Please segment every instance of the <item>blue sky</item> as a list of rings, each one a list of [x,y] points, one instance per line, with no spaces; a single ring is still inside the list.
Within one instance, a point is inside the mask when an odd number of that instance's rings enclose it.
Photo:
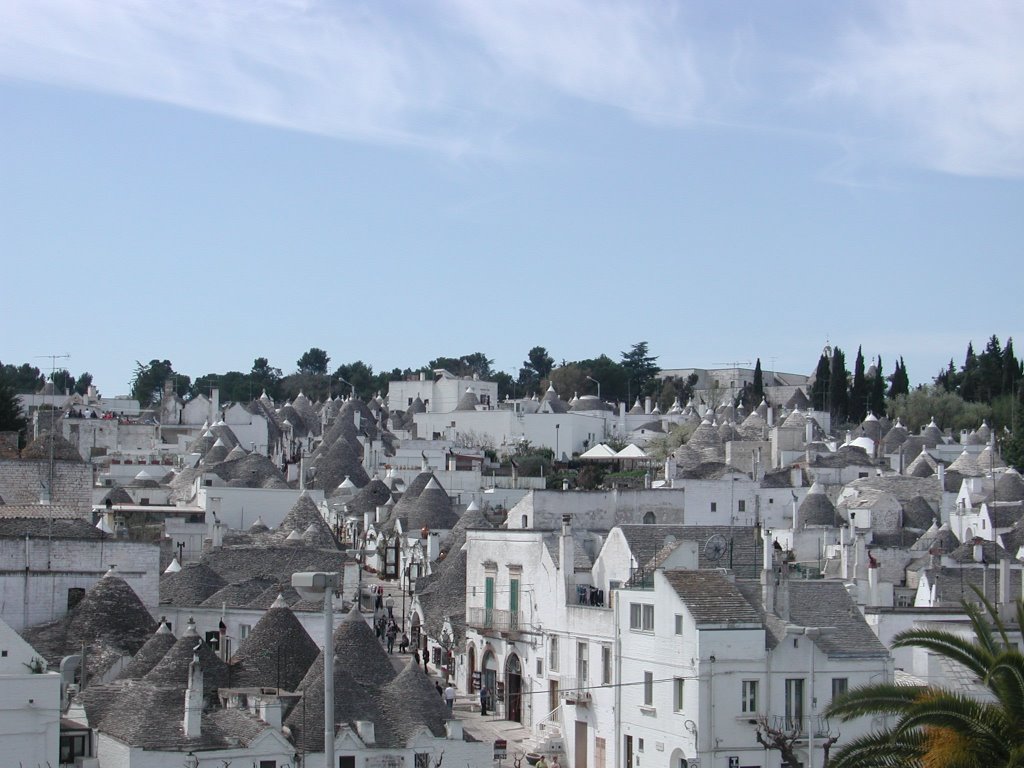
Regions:
[[[558,361],[618,353],[645,339],[663,367],[714,366],[761,357],[764,367],[810,373],[825,342],[882,357],[887,373],[902,354],[913,384],[928,380],[950,359],[994,333],[1024,343],[1020,258],[1024,216],[1024,5],[1010,2],[851,2],[703,3],[519,0],[362,3],[285,0],[143,2],[139,0],[35,0],[0,5],[0,218],[5,268],[3,362],[50,364],[39,356],[68,353],[71,372],[91,371],[104,395],[126,393],[136,360],[167,359],[188,375],[248,369],[258,355],[289,373],[309,346],[327,349],[333,367],[362,358],[379,370],[484,350],[501,370],[516,370],[531,347],[543,344]]]

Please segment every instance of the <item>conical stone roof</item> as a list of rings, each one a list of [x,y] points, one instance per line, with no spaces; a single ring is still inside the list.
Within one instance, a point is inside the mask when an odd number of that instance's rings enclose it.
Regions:
[[[307,493],[303,492],[283,519],[275,535],[279,538],[286,538],[292,531],[296,531],[302,537],[312,525],[317,532],[314,536],[315,546],[338,548],[337,540],[321,513],[317,505]]]
[[[120,679],[140,679],[150,672],[176,642],[176,638],[165,623],[161,623],[158,629],[135,655],[120,675]]]
[[[210,567],[201,563],[185,564],[179,572],[166,574],[159,581],[160,602],[173,605],[190,607],[199,605],[208,598],[227,585],[226,581]]]
[[[801,528],[809,526],[837,526],[836,509],[819,482],[815,481],[812,485],[804,499],[798,507],[798,521]]]
[[[233,685],[240,687],[269,687],[295,691],[317,657],[320,650],[282,598],[275,603],[261,618],[242,642],[232,660]]]
[[[409,531],[416,531],[426,527],[432,530],[450,530],[458,523],[458,517],[452,509],[450,497],[439,484],[433,477],[415,500],[408,518]]]
[[[410,662],[382,691],[381,702],[381,719],[378,724],[379,732],[375,732],[378,741],[392,748],[402,747],[424,726],[436,737],[445,737],[445,721],[452,716],[442,699],[438,695],[432,682],[418,665]]]
[[[176,687],[183,690],[187,688],[189,666],[194,656],[198,656],[200,667],[203,673],[204,693],[209,696],[218,689],[229,685],[228,666],[207,645],[199,635],[194,624],[189,624],[184,633],[166,653],[163,657],[142,679],[158,685]]]
[[[1015,468],[1010,468],[1001,474],[995,482],[994,493],[993,500],[1002,501],[1024,501],[1024,479]]]

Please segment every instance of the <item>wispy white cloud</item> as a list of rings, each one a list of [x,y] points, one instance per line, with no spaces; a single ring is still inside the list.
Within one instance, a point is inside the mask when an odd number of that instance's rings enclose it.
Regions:
[[[564,0],[554,3],[543,0],[509,0],[495,4],[473,0],[446,0],[445,7],[466,34],[478,44],[506,77],[554,89],[569,96],[621,109],[639,118],[658,122],[681,123],[691,119],[704,97],[703,83],[697,67],[692,43],[685,38],[677,4],[655,2],[637,3],[602,0]]]
[[[540,83],[566,96],[617,106],[646,118],[681,119],[699,95],[700,84],[689,58],[664,22],[670,8],[613,2],[548,4],[513,2],[492,5],[451,1],[431,5],[353,4],[292,0],[251,0],[245,3],[187,0],[154,3],[141,0],[34,0],[30,3],[0,4],[0,76],[158,101],[247,121],[335,136],[387,143],[423,145],[454,153],[488,151],[544,100],[532,93]]]
[[[874,7],[873,17],[850,26],[839,39],[835,56],[827,62],[827,73],[815,83],[817,95],[837,99],[876,118],[876,142],[885,153],[895,152],[921,166],[954,174],[1014,177],[1024,175],[1024,46],[1024,4],[1002,0],[978,0],[966,3],[955,0],[883,0]]]

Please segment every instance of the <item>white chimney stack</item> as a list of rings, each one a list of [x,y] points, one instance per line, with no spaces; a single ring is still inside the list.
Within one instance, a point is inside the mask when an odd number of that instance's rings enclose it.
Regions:
[[[194,654],[188,669],[188,685],[185,695],[185,708],[183,722],[183,730],[186,738],[199,738],[201,734],[201,719],[204,695],[203,686],[203,675],[199,662],[198,655]]]

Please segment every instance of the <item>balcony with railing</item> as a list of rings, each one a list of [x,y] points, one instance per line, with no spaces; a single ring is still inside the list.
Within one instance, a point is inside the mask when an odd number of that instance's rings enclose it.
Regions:
[[[505,633],[517,633],[526,629],[523,619],[522,611],[513,611],[505,609],[470,607],[467,610],[467,621],[468,625],[478,630]]]
[[[560,699],[566,703],[586,706],[590,704],[591,698],[591,691],[586,682],[575,678],[562,677],[559,683],[559,687],[558,694]]]
[[[827,738],[831,733],[828,719],[821,716],[813,716],[795,717],[783,715],[768,715],[764,717],[768,726],[779,731],[796,736],[806,738],[809,734],[816,738]]]

